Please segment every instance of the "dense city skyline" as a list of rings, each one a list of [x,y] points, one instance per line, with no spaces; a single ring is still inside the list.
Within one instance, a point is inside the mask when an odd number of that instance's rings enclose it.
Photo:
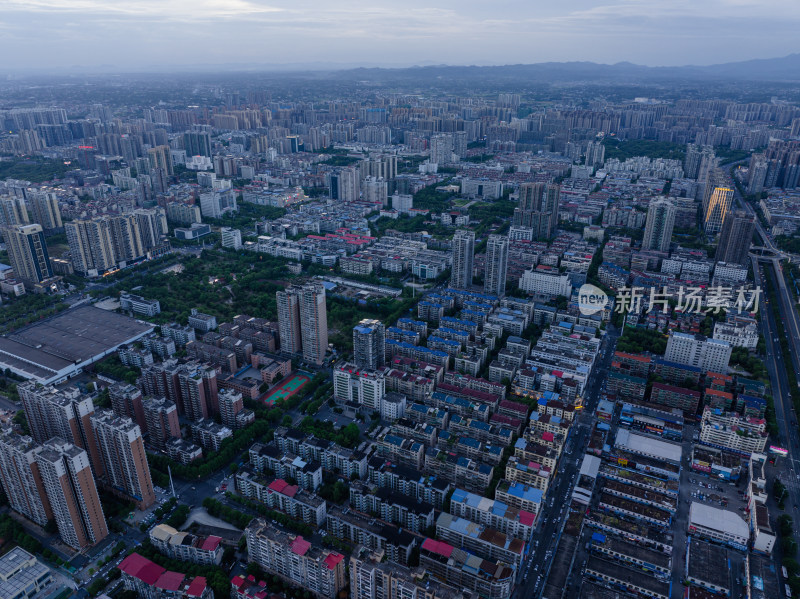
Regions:
[[[181,1],[1,0],[0,47],[13,62],[0,75],[0,599],[708,599],[712,597],[771,599],[800,597],[800,426],[800,54],[791,54],[800,8],[783,1],[577,0],[570,5],[411,1],[402,5],[284,0]],[[712,66],[646,67],[690,62]]]

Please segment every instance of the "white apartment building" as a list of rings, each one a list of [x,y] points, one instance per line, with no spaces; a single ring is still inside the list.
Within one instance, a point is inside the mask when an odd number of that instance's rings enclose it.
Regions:
[[[723,448],[742,453],[760,453],[764,451],[768,438],[766,431],[766,421],[760,418],[744,417],[735,412],[717,413],[707,406],[704,411],[701,427],[700,438],[701,443]]]
[[[408,213],[413,207],[413,196],[408,194],[394,194],[391,198],[392,202],[391,203],[393,209],[401,213]]]
[[[670,333],[665,354],[665,360],[685,365],[693,366],[699,368],[704,372],[709,371],[726,374],[732,350],[731,344],[726,341],[715,339],[709,339],[702,335],[694,335],[674,331]]]
[[[557,268],[540,265],[534,269],[525,271],[520,279],[519,284],[520,289],[531,295],[550,296],[565,296],[569,298],[572,288],[568,274],[560,274]]]
[[[359,368],[356,364],[346,363],[336,368],[333,373],[334,397],[338,400],[344,402],[356,402],[362,405],[367,410],[380,412],[382,401],[386,393],[384,375],[379,371],[366,368]]]
[[[737,264],[723,262],[719,262],[715,264],[714,273],[714,278],[715,280],[738,283],[746,281],[748,268]]]
[[[759,337],[758,327],[755,322],[741,323],[730,323],[716,322],[714,328],[713,335],[713,339],[727,342],[733,347],[743,347],[749,349],[755,349],[757,345]]]
[[[295,536],[272,526],[262,519],[254,519],[245,531],[249,558],[263,568],[267,573],[275,574],[289,582],[304,588],[317,597],[335,598],[341,589],[346,586],[344,555],[314,545],[300,536]]]
[[[231,227],[221,227],[220,231],[221,235],[221,243],[223,247],[230,248],[237,250],[241,249],[242,245],[242,238],[240,229],[235,229]]]

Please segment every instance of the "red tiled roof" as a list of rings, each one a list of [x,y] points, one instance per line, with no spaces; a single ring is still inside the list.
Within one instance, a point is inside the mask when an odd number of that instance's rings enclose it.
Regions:
[[[118,567],[123,572],[140,580],[149,585],[153,585],[166,570],[166,569],[158,565],[137,553],[133,553],[124,559]]]
[[[504,424],[515,427],[520,425],[521,421],[518,419],[504,414],[496,413],[490,417],[490,422],[494,422]]]
[[[727,381],[731,381],[733,380],[731,376],[726,374],[711,371],[707,371],[706,376],[709,377],[717,379],[722,379]]]
[[[528,410],[527,405],[520,403],[508,400],[504,400],[500,402],[499,407],[518,412],[523,414],[527,414]]]
[[[294,540],[291,545],[291,551],[296,554],[301,556],[305,554],[311,547],[311,543],[305,540],[304,540],[302,536],[297,536]]]
[[[528,526],[532,526],[535,520],[535,514],[523,510],[519,510],[519,521],[523,524]]]
[[[332,570],[343,560],[344,556],[338,553],[332,552],[324,559],[324,562],[328,568],[328,569]]]
[[[432,552],[437,553],[445,557],[449,558],[455,548],[444,542],[435,540],[428,537],[422,544],[422,548]]]
[[[166,571],[159,577],[154,586],[157,588],[167,591],[175,591],[179,589],[185,577],[185,575],[181,573],[170,571]]]
[[[288,486],[288,483],[282,479],[277,479],[268,485],[268,489],[281,493],[285,487]]]
[[[661,383],[653,383],[653,389],[657,389],[690,396],[699,398],[701,394],[697,391],[681,387],[679,387]]]
[[[200,597],[203,593],[207,587],[207,582],[206,578],[201,576],[196,576],[193,580],[186,591],[186,595],[192,597]]]
[[[215,536],[209,536],[204,540],[202,544],[201,549],[207,551],[212,551],[216,550],[222,540],[221,537]]]
[[[646,362],[649,363],[652,359],[648,356],[639,355],[622,352],[617,351],[614,355],[620,357],[624,357],[624,358],[642,362]]]

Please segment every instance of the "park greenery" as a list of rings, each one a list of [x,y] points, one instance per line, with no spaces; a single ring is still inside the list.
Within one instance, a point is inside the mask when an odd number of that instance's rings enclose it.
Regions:
[[[639,353],[648,352],[658,355],[663,355],[666,349],[667,337],[661,332],[657,330],[633,327],[626,327],[622,335],[618,340],[616,350],[625,353]]]
[[[357,446],[360,438],[360,432],[358,426],[352,422],[336,431],[332,422],[319,422],[310,416],[306,416],[302,421],[299,428],[304,432],[308,434],[312,434],[316,437],[332,441],[344,447],[353,448]]]
[[[280,218],[286,214],[286,208],[270,206],[266,206],[240,201],[238,204],[238,211],[226,213],[219,218],[211,218],[205,217],[203,222],[216,226],[227,226],[237,228],[241,228],[252,227],[254,221],[263,219],[272,220]]]
[[[477,221],[477,223],[490,222],[500,222],[513,216],[517,203],[506,199],[499,199],[494,201],[480,202],[474,202],[468,209],[468,213],[471,221]]]
[[[729,364],[733,365],[737,365],[741,367],[757,379],[766,379],[767,372],[762,359],[750,353],[746,348],[740,347],[733,347]]]
[[[794,236],[780,235],[775,237],[775,242],[779,249],[783,251],[795,254],[800,253],[800,236]]]
[[[246,498],[230,492],[225,492],[226,498],[237,503],[269,520],[274,520],[282,526],[299,534],[311,537],[314,531],[308,524],[297,520],[282,512],[271,509],[263,503]],[[242,523],[248,518],[246,525],[238,528],[245,528],[253,517],[226,506],[219,501],[212,498],[205,498],[203,504],[210,513],[233,524],[237,524],[226,517],[226,514]]]
[[[245,428],[235,431],[232,436],[224,440],[217,452],[210,451],[205,454],[203,459],[187,465],[178,463],[164,455],[156,454],[149,454],[148,458],[151,469],[166,475],[168,466],[171,468],[173,475],[186,480],[197,479],[204,479],[216,472],[226,467],[243,451],[268,432],[272,423],[268,420],[262,420],[257,418],[255,422]],[[278,414],[278,422],[282,415]]]
[[[494,159],[496,155],[489,153],[481,153],[483,154],[478,154],[471,156],[465,157],[463,160],[466,162],[477,163],[481,163],[488,162]]]
[[[648,140],[622,140],[607,137],[602,142],[605,147],[605,159],[617,158],[621,161],[638,156],[644,156],[653,159],[661,158],[666,159],[674,159],[683,161],[685,157],[685,145],[671,142]]]
[[[320,165],[327,165],[337,167],[345,167],[350,166],[357,163],[361,161],[361,158],[352,156],[337,154],[338,155],[333,155],[329,158],[325,160],[318,163]]]
[[[419,298],[415,298],[404,295],[396,299],[388,298],[368,300],[364,304],[330,293],[327,297],[327,315],[329,330],[329,341],[346,353],[352,351],[352,329],[362,318],[374,318],[393,323],[400,317],[408,314],[410,309],[415,305]],[[404,294],[410,290],[405,289]]]
[[[35,322],[55,315],[67,308],[67,304],[60,301],[61,297],[45,294],[27,294],[3,303],[0,319],[0,334],[9,332]]]
[[[382,235],[389,230],[393,230],[405,233],[412,233],[424,231],[431,235],[439,237],[450,237],[453,233],[453,229],[441,225],[436,222],[431,221],[429,216],[419,215],[412,217],[407,214],[402,214],[396,219],[386,217],[382,217],[376,220],[372,225],[378,235]]]
[[[587,225],[585,223],[573,221],[565,221],[563,220],[559,222],[558,227],[559,231],[567,231],[574,232],[582,234]]]
[[[6,178],[25,180],[33,182],[43,182],[61,178],[66,172],[77,167],[62,160],[54,160],[42,158],[25,157],[0,160],[0,179],[8,179]]]
[[[229,523],[242,530],[245,529],[253,518],[253,516],[240,511],[223,504],[219,501],[210,497],[203,498],[202,505],[211,516],[217,517]]]
[[[736,150],[726,146],[715,146],[714,150],[716,157],[720,159],[720,166],[725,165],[741,161],[748,158],[751,154],[751,151],[742,149]]]
[[[63,565],[64,561],[60,558],[48,548],[44,548],[38,540],[26,532],[21,524],[15,520],[7,513],[2,513],[0,516],[0,539],[13,542],[32,554],[39,554],[49,561],[58,565]]]
[[[97,373],[105,375],[114,379],[123,381],[134,385],[139,375],[139,370],[123,365],[117,354],[113,354],[94,364],[93,367]]]
[[[262,254],[217,249],[203,251],[199,258],[189,257],[184,260],[184,270],[180,273],[135,272],[104,292],[98,291],[94,295],[106,294],[114,296],[123,291],[130,291],[140,286],[146,289],[146,298],[159,300],[162,312],[151,319],[157,323],[177,322],[185,324],[193,308],[216,315],[220,321],[231,320],[236,314],[248,314],[273,320],[277,318],[276,292],[299,277],[288,271],[285,260]],[[367,316],[392,320],[407,312],[416,300],[404,297],[400,300],[389,298],[367,300],[364,304],[333,294],[328,295],[328,321],[332,342],[347,351],[352,347],[352,327],[361,319]],[[329,270],[317,265],[309,265],[305,275]]]
[[[445,211],[450,208],[450,201],[453,196],[451,193],[436,191],[436,188],[444,186],[448,184],[450,179],[424,187],[415,193],[413,197],[413,207],[420,209],[427,209],[434,213]]]
[[[107,291],[110,296],[123,291],[129,291],[139,286],[144,287],[146,298],[159,300],[162,312],[153,319],[158,323],[177,321],[185,325],[193,307],[222,319],[229,319],[238,314],[250,314],[273,319],[277,317],[275,292],[284,288],[280,283],[295,277],[286,267],[286,261],[266,255],[247,252],[240,253],[230,250],[204,250],[199,258],[189,257],[183,260],[184,270],[180,273],[134,273]]]
[[[417,173],[419,165],[426,161],[429,157],[421,155],[413,155],[409,156],[398,156],[398,173]]]
[[[401,289],[403,285],[402,280],[404,276],[403,273],[395,273],[387,271],[380,274],[372,273],[368,275],[363,275],[347,273],[342,272],[339,263],[334,268],[334,273],[338,276],[354,281],[375,285],[379,285]]]

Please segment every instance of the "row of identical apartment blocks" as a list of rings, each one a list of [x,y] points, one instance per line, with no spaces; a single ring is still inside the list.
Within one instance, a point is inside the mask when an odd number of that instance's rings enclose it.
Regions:
[[[262,519],[254,519],[245,531],[249,558],[266,571],[292,584],[301,586],[317,597],[335,598],[349,581],[351,596],[355,599],[396,598],[411,596],[447,599],[478,596],[499,599],[509,596],[513,588],[514,568],[497,560],[485,559],[441,541],[426,539],[420,544],[420,567],[414,570],[401,564],[384,562],[387,552],[357,544],[349,562],[350,581],[345,578],[345,557],[340,553],[317,546],[300,536],[286,532]],[[234,587],[240,587],[243,581],[233,580]]]
[[[343,451],[329,442],[286,428],[278,428],[271,443],[252,446],[250,465],[237,474],[237,490],[310,525],[325,526],[326,534],[405,566],[412,552],[417,550],[428,581],[469,594],[500,598],[509,598],[531,541],[542,503],[554,477],[599,346],[592,327],[565,322],[548,327],[536,348],[515,333],[509,336],[497,367],[526,373],[525,363],[543,362],[559,354],[559,365],[573,359],[581,378],[569,379],[559,389],[533,379],[520,384],[529,401],[524,404],[507,400],[505,384],[449,370],[448,341],[461,345],[472,335],[480,335],[479,321],[443,317],[435,334],[429,335],[427,323],[406,317],[388,329],[375,320],[363,320],[353,330],[355,362],[338,365],[333,372],[333,396],[346,415],[379,414],[383,422],[342,463],[330,459]],[[349,480],[349,501],[345,508],[326,503],[314,494],[326,475]],[[464,307],[474,305],[476,315],[487,316],[501,300],[464,291],[448,290],[446,300]],[[425,353],[397,354],[392,343],[414,348],[423,337],[440,341],[442,350],[423,349]],[[503,306],[513,326],[527,326],[516,299]],[[501,469],[494,499],[485,497],[497,469]],[[443,355],[448,362],[425,361],[432,351]],[[480,343],[490,347],[498,335],[492,335]]]
[[[276,431],[274,443],[252,447],[250,467],[237,474],[237,490],[306,523],[320,526],[324,518],[327,534],[404,564],[415,547],[431,581],[460,588],[461,592],[501,598],[510,596],[544,497],[555,471],[599,347],[593,322],[560,321],[545,331],[536,347],[518,336],[536,318],[534,303],[449,288],[427,302],[438,311],[435,319],[420,308],[419,316],[440,324],[430,335],[426,321],[401,318],[393,328],[374,320],[363,320],[353,329],[354,361],[333,369],[334,397],[346,413],[378,414],[391,425],[378,429],[356,450],[358,457],[332,467],[327,443],[290,430]],[[348,508],[329,506],[315,495],[324,471],[350,479]],[[470,365],[473,358],[483,361],[503,333],[512,334],[490,367],[490,380],[448,371],[451,363]],[[466,272],[472,272],[469,233],[458,233],[454,242],[454,273],[459,272],[468,288]],[[533,415],[527,405],[505,400],[504,376],[517,383],[516,373],[521,373],[518,386],[528,398],[535,398]],[[491,239],[491,268],[503,266],[507,249],[500,239]],[[498,467],[504,470],[494,500],[483,497]],[[286,319],[297,342],[301,325],[298,310]],[[559,386],[548,373],[552,370],[569,371]],[[490,292],[502,296],[495,274],[489,273]],[[444,316],[444,309],[462,308],[460,318]],[[430,533],[433,528],[437,538],[417,538],[408,531]],[[531,194],[547,195],[548,189],[531,189]],[[518,217],[534,219],[535,208],[526,208],[532,212]],[[513,452],[503,467],[506,449]],[[284,575],[275,563],[270,571]],[[286,297],[287,305],[299,300]],[[428,347],[417,345],[426,338]]]
[[[251,464],[236,474],[236,491],[315,527],[325,527],[327,534],[349,543],[361,545],[364,552],[386,556],[395,564],[406,564],[414,548],[420,551],[420,563],[429,574],[428,580],[450,591],[499,598],[509,597],[532,536],[547,481],[531,483],[514,479],[510,468],[498,487],[496,500],[483,497],[494,472],[490,465],[454,454],[447,440],[449,432],[467,433],[471,431],[487,441],[513,448],[511,469],[523,464],[531,471],[534,458],[555,468],[569,425],[561,422],[564,405],[554,411],[557,396],[551,394],[537,409],[523,435],[514,446],[510,445],[515,433],[503,432],[501,427],[421,404],[413,419],[399,418],[349,454],[347,463],[333,461],[330,455],[342,453],[342,447],[289,428],[279,427],[271,444],[255,444],[251,449]],[[314,493],[321,483],[323,470],[350,478],[348,508],[329,505]],[[502,419],[514,420],[518,435],[528,413],[528,407],[495,398],[493,405]],[[269,571],[288,578],[293,574],[281,571],[282,562],[274,560],[264,567]],[[404,584],[413,584],[412,576],[402,569]],[[436,530],[436,539],[422,536]],[[306,547],[287,540],[289,546]]]
[[[272,525],[265,520],[258,518],[250,523],[245,532],[249,560],[257,564],[266,571],[278,576],[288,583],[302,587],[319,597],[327,597],[333,599],[346,585],[345,569],[346,561],[343,554],[316,546],[301,536],[292,534]]]

